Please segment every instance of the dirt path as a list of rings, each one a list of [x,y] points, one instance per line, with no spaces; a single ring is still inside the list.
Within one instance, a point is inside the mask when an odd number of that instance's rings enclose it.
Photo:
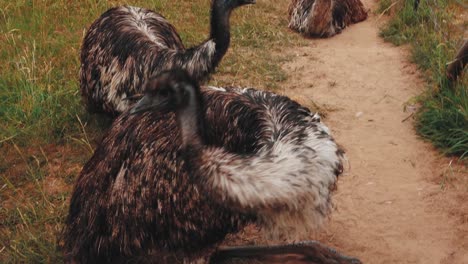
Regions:
[[[442,167],[448,164],[430,145],[419,139],[414,130],[411,117],[403,122],[412,112],[404,112],[404,105],[413,97],[421,93],[424,85],[418,77],[416,67],[408,62],[408,56],[403,49],[384,42],[378,36],[378,19],[372,13],[367,21],[352,26],[339,35],[329,39],[310,40],[310,45],[295,51],[297,57],[284,68],[293,75],[284,92],[293,97],[309,98],[329,111],[325,121],[332,130],[338,142],[345,146],[351,167],[346,176],[341,179],[335,199],[337,208],[320,239],[348,254],[360,257],[366,263],[468,263],[468,223],[461,223],[452,210],[457,206],[434,179],[440,175]],[[376,6],[373,0],[367,0],[363,3],[372,9]]]

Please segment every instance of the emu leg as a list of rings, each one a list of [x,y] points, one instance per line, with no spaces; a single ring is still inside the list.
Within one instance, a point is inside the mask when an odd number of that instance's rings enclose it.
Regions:
[[[335,250],[324,245],[316,241],[305,241],[301,242],[283,245],[261,246],[251,246],[229,247],[219,247],[215,253],[211,256],[210,263],[214,264],[217,263],[221,263],[224,261],[235,258],[245,259],[260,258],[266,258],[270,259],[269,263],[273,263],[270,261],[276,257],[281,256],[287,257],[293,255],[300,256],[296,263],[335,264],[361,264],[360,260],[340,254]],[[284,263],[285,259],[276,263]]]

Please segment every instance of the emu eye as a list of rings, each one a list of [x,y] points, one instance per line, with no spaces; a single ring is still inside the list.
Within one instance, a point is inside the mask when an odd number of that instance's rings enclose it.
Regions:
[[[188,91],[185,89],[182,90],[182,95],[183,97],[187,97],[188,95]]]
[[[169,95],[169,90],[165,89],[163,89],[159,91],[159,95],[163,97],[168,97]]]

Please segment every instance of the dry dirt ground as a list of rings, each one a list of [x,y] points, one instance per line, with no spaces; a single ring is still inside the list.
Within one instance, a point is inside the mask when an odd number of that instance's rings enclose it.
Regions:
[[[347,174],[339,181],[339,190],[335,196],[336,209],[325,229],[318,237],[321,241],[347,254],[358,257],[365,263],[464,263],[468,263],[468,207],[466,203],[466,181],[457,182],[465,185],[465,190],[444,189],[444,178],[449,170],[450,159],[442,157],[436,150],[417,136],[411,116],[411,100],[423,91],[424,85],[415,66],[408,61],[408,53],[403,49],[384,42],[378,35],[381,19],[371,11],[367,20],[347,28],[341,34],[329,39],[311,39],[308,46],[294,51],[296,58],[284,67],[292,75],[283,92],[291,96],[313,101],[328,112],[325,122],[332,130],[336,139],[346,150],[350,165]],[[364,5],[372,10],[377,6],[375,0],[365,0]],[[456,175],[466,179],[466,169]]]

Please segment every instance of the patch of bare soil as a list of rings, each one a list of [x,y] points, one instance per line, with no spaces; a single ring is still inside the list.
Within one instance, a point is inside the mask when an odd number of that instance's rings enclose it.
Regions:
[[[283,92],[291,96],[309,98],[328,111],[325,122],[331,129],[337,141],[345,147],[351,167],[339,183],[339,189],[335,196],[336,209],[324,231],[319,236],[319,240],[347,254],[359,257],[365,263],[455,263],[468,263],[468,207],[465,202],[468,197],[466,166],[450,164],[451,160],[442,156],[428,143],[419,138],[415,132],[412,115],[415,110],[411,99],[423,92],[424,84],[419,77],[416,66],[408,62],[408,53],[403,49],[384,42],[378,35],[380,21],[371,12],[368,20],[347,28],[341,34],[329,39],[310,39],[310,45],[294,51],[296,58],[285,66],[291,77]],[[376,4],[373,0],[365,0],[364,5],[373,9]]]

